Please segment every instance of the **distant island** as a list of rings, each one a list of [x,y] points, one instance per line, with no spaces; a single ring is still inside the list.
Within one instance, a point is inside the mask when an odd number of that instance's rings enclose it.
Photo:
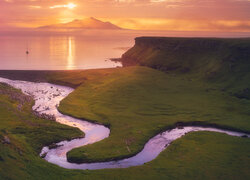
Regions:
[[[109,22],[104,22],[95,18],[91,17],[90,18],[86,18],[81,20],[76,19],[70,22],[66,23],[55,24],[46,26],[42,26],[37,29],[118,29],[122,29],[122,28],[113,24]]]

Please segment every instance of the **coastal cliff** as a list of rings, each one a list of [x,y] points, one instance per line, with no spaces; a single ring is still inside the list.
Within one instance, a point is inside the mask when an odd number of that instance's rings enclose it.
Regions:
[[[218,38],[179,38],[157,37],[139,37],[135,39],[135,45],[124,54],[122,56],[121,61],[124,66],[138,65],[150,67],[159,70],[169,73],[180,74],[186,75],[195,78],[201,78],[214,83],[220,83],[222,90],[229,89],[236,97],[250,99],[250,38],[230,38],[226,39]]]

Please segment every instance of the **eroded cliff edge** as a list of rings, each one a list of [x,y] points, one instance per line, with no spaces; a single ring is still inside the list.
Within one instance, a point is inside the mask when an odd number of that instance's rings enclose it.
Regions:
[[[139,65],[146,66],[169,73],[180,74],[194,78],[200,78],[213,83],[219,84],[223,91],[227,90],[232,94],[239,98],[250,99],[250,38],[180,38],[158,37],[139,37],[135,39],[135,45],[124,54],[122,56],[121,61],[124,66]]]

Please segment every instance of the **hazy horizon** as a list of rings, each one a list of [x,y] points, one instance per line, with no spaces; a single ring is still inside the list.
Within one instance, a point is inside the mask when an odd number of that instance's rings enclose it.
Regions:
[[[70,1],[66,0],[60,0],[52,1],[46,0],[42,1],[32,0],[4,0],[0,1],[1,13],[0,21],[1,23],[0,27],[6,29],[15,27],[32,28],[54,24],[70,22],[75,19],[83,19],[87,17],[94,17],[103,21],[108,21],[113,24],[126,29],[141,30],[157,30],[180,31],[209,31],[232,32],[250,32],[250,0],[212,0],[208,1],[196,0],[114,0],[98,0],[94,1],[86,0],[87,1],[74,0]]]
[[[0,60],[0,69],[83,69],[117,67],[115,63],[106,60],[110,58],[117,58],[121,57],[125,50],[134,45],[134,38],[142,36],[187,37],[239,38],[250,37],[250,0],[223,0],[219,1],[213,0],[208,1],[194,0],[102,0],[91,1],[89,0],[84,1],[76,0],[57,0],[53,1],[45,0],[41,1],[35,0],[4,0],[0,2],[1,11],[0,22]],[[29,53],[25,54],[28,48]]]
[[[23,36],[21,35],[28,36],[45,36],[43,35],[50,36],[48,35],[55,36],[61,36],[61,35],[65,36],[69,35],[70,36],[86,36],[89,38],[93,38],[93,41],[96,37],[100,38],[102,37],[108,40],[110,35],[115,35],[115,37],[119,38],[119,36],[131,38],[135,38],[139,36],[153,36],[176,37],[204,37],[227,38],[239,38],[243,37],[246,38],[250,37],[250,32],[240,32],[212,31],[177,31],[171,30],[173,31],[163,30],[143,30],[119,29],[115,30],[111,29],[66,29],[68,28],[62,29],[56,29],[24,28],[1,28],[0,31],[0,36],[8,35],[15,36]],[[101,34],[98,32],[102,32]]]

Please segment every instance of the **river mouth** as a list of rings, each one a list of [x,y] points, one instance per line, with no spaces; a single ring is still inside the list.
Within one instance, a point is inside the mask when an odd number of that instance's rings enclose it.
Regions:
[[[92,170],[97,169],[125,168],[142,165],[145,163],[153,160],[175,140],[190,132],[199,131],[209,131],[223,133],[231,136],[246,137],[250,137],[249,134],[216,128],[209,127],[187,126],[180,128],[175,128],[161,133],[155,136],[148,141],[141,152],[134,156],[125,159],[114,161],[95,163],[87,163],[77,164],[68,162],[66,156],[67,152],[75,148],[100,141],[108,137],[111,131],[105,126],[74,118],[63,114],[58,111],[57,108],[61,100],[68,96],[74,89],[68,87],[46,83],[38,83],[0,78],[0,82],[6,83],[18,89],[21,89],[23,93],[30,95],[35,99],[35,105],[31,108],[41,114],[46,114],[55,117],[57,122],[59,123],[78,128],[85,133],[85,137],[75,139],[68,141],[63,141],[43,148],[40,154],[46,161],[68,169],[80,169],[84,170],[88,169]]]

